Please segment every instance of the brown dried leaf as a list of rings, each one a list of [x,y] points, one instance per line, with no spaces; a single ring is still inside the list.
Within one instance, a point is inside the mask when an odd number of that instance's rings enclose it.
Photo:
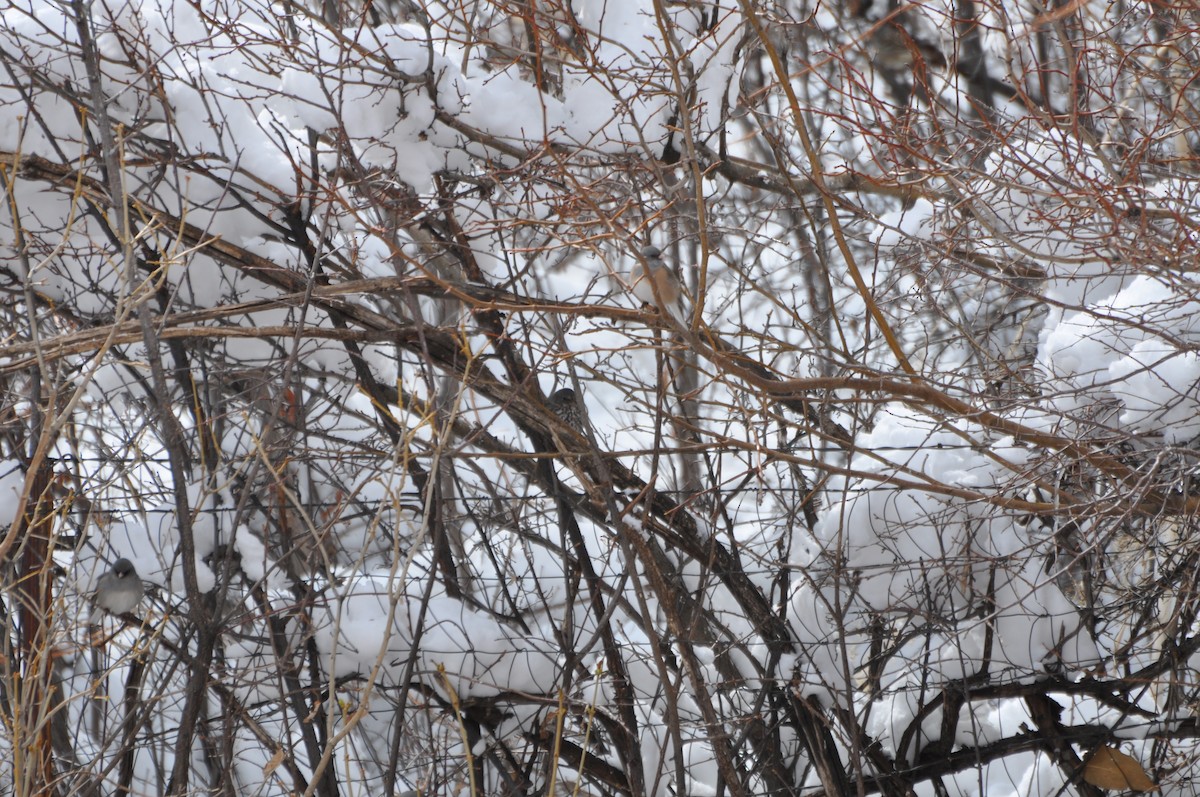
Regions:
[[[1086,763],[1083,773],[1083,780],[1090,784],[1106,790],[1140,792],[1159,788],[1149,777],[1142,765],[1135,758],[1109,747],[1102,745]]]
[[[284,750],[281,746],[263,767],[263,774],[268,777],[271,776],[284,760],[285,756]]]

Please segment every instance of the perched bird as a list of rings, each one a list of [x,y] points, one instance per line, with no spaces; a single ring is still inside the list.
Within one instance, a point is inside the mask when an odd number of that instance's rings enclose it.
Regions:
[[[661,258],[661,250],[652,245],[647,245],[641,252],[643,259],[631,287],[632,293],[645,304],[649,304],[667,312],[681,324],[685,324],[685,316],[681,300],[683,294],[680,282],[673,270]]]
[[[582,434],[584,433],[584,421],[582,411],[575,390],[568,388],[562,388],[553,393],[548,400],[548,405],[553,412],[571,427]]]
[[[144,595],[144,586],[132,562],[125,558],[120,558],[113,564],[112,568],[101,577],[92,596],[92,601],[97,611],[93,615],[94,620],[101,610],[119,616],[132,611],[140,602]]]
[[[902,25],[894,21],[884,25],[877,25],[873,28],[874,32],[867,43],[868,53],[875,69],[898,71],[910,71],[915,68],[923,69],[927,66],[946,67],[946,60],[944,54],[934,46],[916,38]]]

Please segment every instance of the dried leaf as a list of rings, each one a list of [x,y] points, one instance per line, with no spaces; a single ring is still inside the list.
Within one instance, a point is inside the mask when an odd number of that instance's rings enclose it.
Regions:
[[[1149,777],[1142,765],[1135,758],[1109,747],[1102,745],[1086,763],[1083,773],[1083,780],[1090,784],[1106,790],[1142,792],[1158,788]]]
[[[263,773],[265,777],[270,777],[283,761],[285,757],[284,749],[280,747],[271,758],[263,767]]]

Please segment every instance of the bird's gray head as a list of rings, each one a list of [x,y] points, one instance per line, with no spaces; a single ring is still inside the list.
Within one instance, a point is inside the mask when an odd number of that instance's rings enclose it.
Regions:
[[[124,579],[131,576],[136,577],[136,569],[132,562],[126,558],[120,558],[113,564],[112,569],[113,574],[119,579]]]
[[[648,260],[655,260],[660,259],[661,253],[660,249],[653,245],[646,245],[641,251],[642,256]]]

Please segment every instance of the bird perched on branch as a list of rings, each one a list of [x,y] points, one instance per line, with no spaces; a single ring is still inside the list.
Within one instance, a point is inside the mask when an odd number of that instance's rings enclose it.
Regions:
[[[125,558],[120,558],[112,566],[98,581],[91,600],[95,608],[93,615],[93,622],[97,619],[101,610],[117,616],[131,612],[141,601],[145,593],[143,584],[132,562]]]
[[[548,400],[548,405],[553,412],[571,427],[582,434],[584,433],[584,419],[577,395],[573,389],[567,388],[562,388],[553,393]]]
[[[673,269],[661,259],[661,250],[652,245],[648,245],[640,251],[643,258],[631,287],[632,293],[645,304],[657,307],[669,314],[682,325],[686,325],[684,308],[682,303],[683,293],[681,284]]]

